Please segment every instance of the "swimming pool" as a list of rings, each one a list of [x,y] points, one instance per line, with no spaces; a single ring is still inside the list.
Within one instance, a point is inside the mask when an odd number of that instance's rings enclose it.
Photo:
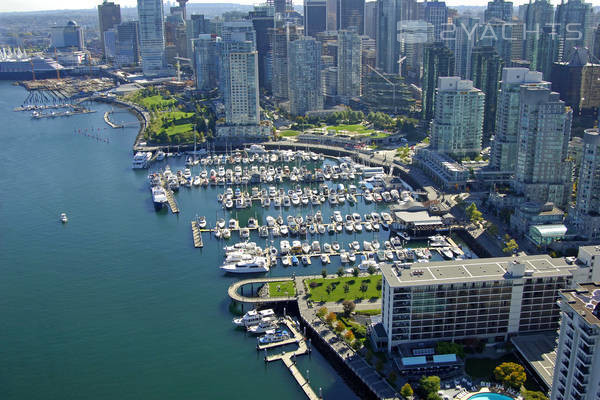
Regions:
[[[468,398],[468,400],[514,400],[513,398],[508,396],[496,393],[478,393]]]

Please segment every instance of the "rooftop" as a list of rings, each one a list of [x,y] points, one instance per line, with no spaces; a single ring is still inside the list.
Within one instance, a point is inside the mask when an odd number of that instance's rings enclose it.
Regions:
[[[574,264],[570,264],[563,258],[552,258],[547,255],[533,255],[529,256],[489,258],[469,260],[457,260],[410,264],[405,267],[388,264],[382,265],[381,270],[387,281],[392,287],[401,287],[459,283],[499,280],[524,277],[522,276],[548,277],[568,275],[569,271],[579,267]]]
[[[571,308],[586,320],[590,324],[600,327],[600,282],[581,283],[576,289],[567,290],[563,290],[561,294]]]

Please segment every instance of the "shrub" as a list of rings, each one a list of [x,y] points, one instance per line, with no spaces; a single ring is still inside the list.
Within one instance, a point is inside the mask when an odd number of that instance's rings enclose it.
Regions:
[[[322,307],[318,310],[317,315],[318,317],[322,318],[326,315],[328,310],[327,309],[326,307]]]

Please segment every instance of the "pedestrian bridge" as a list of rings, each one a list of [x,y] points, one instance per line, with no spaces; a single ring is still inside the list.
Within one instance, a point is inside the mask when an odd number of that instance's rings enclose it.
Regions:
[[[228,287],[228,294],[231,299],[237,302],[244,303],[272,303],[283,302],[296,301],[296,297],[250,297],[239,294],[238,292],[243,286],[247,285],[262,284],[272,282],[280,282],[293,281],[293,277],[280,277],[278,278],[265,278],[247,279],[236,282]]]

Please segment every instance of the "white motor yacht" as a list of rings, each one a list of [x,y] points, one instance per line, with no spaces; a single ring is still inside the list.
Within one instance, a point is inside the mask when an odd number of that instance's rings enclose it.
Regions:
[[[234,319],[233,322],[236,326],[241,326],[246,327],[259,324],[263,319],[272,318],[276,315],[272,309],[268,309],[259,311],[255,309],[249,311],[240,318]]]
[[[220,267],[221,270],[227,273],[237,274],[256,273],[261,273],[269,271],[269,262],[266,258],[262,257],[254,257],[250,260],[242,261],[237,263],[229,264],[225,264]]]

